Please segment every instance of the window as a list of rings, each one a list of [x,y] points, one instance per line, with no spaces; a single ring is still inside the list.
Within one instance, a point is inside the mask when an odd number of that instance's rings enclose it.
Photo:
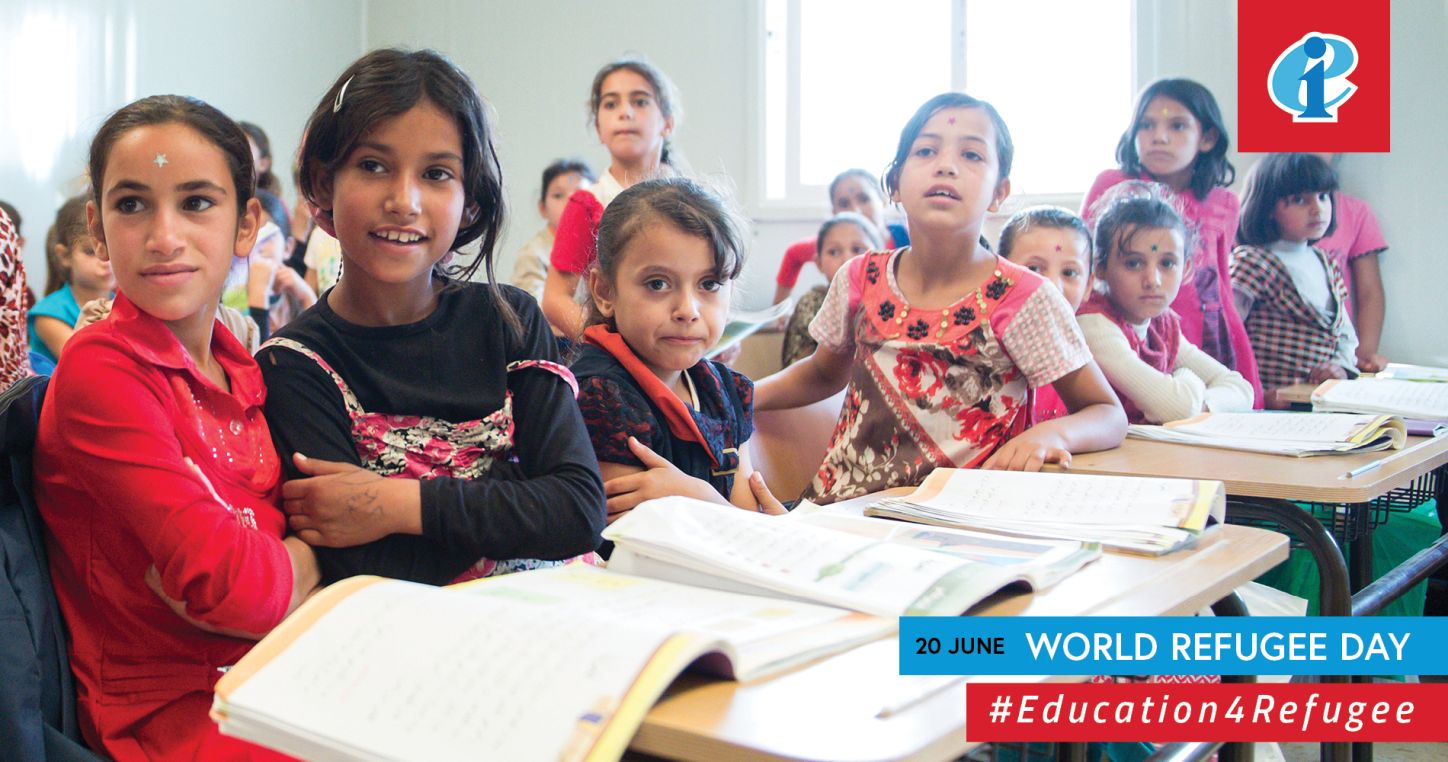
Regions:
[[[901,127],[925,99],[947,90],[961,90],[993,103],[1010,128],[1017,152],[1012,171],[1013,196],[1023,200],[1077,200],[1100,170],[1115,165],[1113,149],[1130,115],[1133,87],[1133,0],[893,0],[763,0],[764,44],[763,196],[770,205],[818,207],[830,179],[845,168],[860,167],[879,173],[894,154]]]

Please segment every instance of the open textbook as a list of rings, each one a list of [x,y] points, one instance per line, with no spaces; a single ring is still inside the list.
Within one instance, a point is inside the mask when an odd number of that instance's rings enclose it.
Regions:
[[[1157,555],[1190,545],[1206,526],[1209,515],[1220,522],[1225,512],[1225,490],[1220,481],[958,469],[936,469],[919,488],[904,497],[884,499],[867,507],[864,514],[914,522],[1026,536],[1088,541],[1126,552]]]
[[[618,759],[651,705],[690,663],[721,676],[751,680],[888,635],[898,622],[816,605],[705,590],[573,565],[491,578],[447,589],[364,576],[327,587],[264,639],[217,683],[212,714],[223,732],[307,759],[417,760],[479,758],[518,760]]]
[[[787,299],[762,310],[734,313],[725,327],[718,342],[706,353],[711,358],[738,344],[751,335],[775,323],[785,316],[790,314],[794,304],[794,299]]]
[[[1318,386],[1312,393],[1313,409],[1317,411],[1385,414],[1440,421],[1448,418],[1448,383],[1423,383],[1418,381],[1395,378],[1360,378],[1352,380],[1330,380]]]
[[[212,713],[222,732],[308,759],[416,759],[601,760],[619,758],[652,704],[686,667],[747,682],[892,634],[903,611],[956,614],[1015,581],[1040,589],[1100,556],[1099,548],[1075,542],[1026,541],[845,516],[774,517],[682,498],[667,498],[642,504],[606,532],[617,544],[609,570],[578,565],[524,572],[443,588],[364,576],[323,589],[263,640],[217,683]],[[676,566],[646,554],[654,547],[670,548],[691,562]],[[720,586],[762,590],[768,597],[729,592]],[[629,557],[643,575],[624,573]],[[800,599],[835,601],[835,608]]]
[[[899,531],[888,522],[821,513],[796,519],[769,516],[681,497],[671,497],[645,502],[603,532],[616,545],[609,562],[609,570],[731,591],[810,601],[886,617],[906,615],[957,615],[1005,587],[1018,582],[1034,590],[1043,588],[1100,556],[1100,548],[1080,543],[1024,543],[967,532],[929,531]]]
[[[1251,412],[1247,413],[1207,413],[1162,425],[1131,425],[1128,431],[1129,436],[1157,441],[1301,457],[1328,454],[1346,454],[1403,448],[1407,436],[1404,421],[1396,416],[1345,413]]]

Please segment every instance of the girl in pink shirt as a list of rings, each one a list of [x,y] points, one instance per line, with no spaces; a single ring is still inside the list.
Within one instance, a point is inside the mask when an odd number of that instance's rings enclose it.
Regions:
[[[1254,387],[1254,406],[1261,407],[1261,390],[1252,349],[1242,321],[1233,305],[1228,266],[1236,231],[1239,208],[1238,198],[1227,188],[1235,178],[1235,170],[1226,157],[1230,139],[1215,98],[1205,87],[1189,79],[1163,79],[1150,84],[1139,96],[1132,121],[1120,139],[1115,153],[1120,167],[1100,173],[1083,201],[1082,215],[1091,223],[1099,213],[1093,207],[1107,189],[1129,179],[1150,179],[1169,187],[1195,242],[1190,257],[1192,273],[1171,306],[1180,317],[1183,336],[1224,365],[1241,373]]]

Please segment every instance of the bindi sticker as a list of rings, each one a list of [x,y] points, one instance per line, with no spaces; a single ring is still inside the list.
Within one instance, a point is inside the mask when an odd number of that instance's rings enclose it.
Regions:
[[[951,117],[949,118],[948,119],[948,124],[953,125],[957,122],[955,117]]]
[[[161,153],[157,153],[155,157],[154,162],[158,167],[164,167],[168,163],[169,163],[165,155]]]
[[[1056,252],[1061,252],[1062,250],[1062,246],[1058,244],[1054,247]]]
[[[1152,245],[1151,246],[1151,251],[1153,252],[1157,252],[1158,250],[1158,245],[1154,244]]]

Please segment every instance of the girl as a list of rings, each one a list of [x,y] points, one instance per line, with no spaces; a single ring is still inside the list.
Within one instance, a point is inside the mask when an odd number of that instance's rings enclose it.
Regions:
[[[549,165],[543,172],[538,211],[547,224],[517,251],[510,283],[524,290],[541,302],[550,257],[558,225],[564,209],[573,193],[580,189],[587,189],[598,177],[587,163],[579,159],[560,159]]]
[[[1158,423],[1190,417],[1204,410],[1222,412],[1250,410],[1253,396],[1251,387],[1241,375],[1226,368],[1183,338],[1179,319],[1169,306],[1180,288],[1190,238],[1182,219],[1157,189],[1135,182],[1117,186],[1096,222],[1096,269],[1099,286],[1079,311],[1078,320],[1089,347],[1121,401],[1130,423]]]
[[[1233,304],[1227,268],[1238,217],[1238,199],[1228,188],[1236,174],[1226,156],[1230,139],[1214,97],[1205,87],[1188,79],[1163,79],[1150,84],[1138,97],[1133,120],[1119,140],[1116,155],[1120,168],[1101,172],[1084,199],[1081,213],[1089,222],[1095,219],[1094,206],[1107,189],[1128,179],[1155,180],[1173,191],[1172,203],[1180,209],[1194,242],[1190,259],[1193,276],[1185,282],[1171,308],[1179,315],[1183,335],[1225,366],[1237,370],[1253,385],[1256,407],[1262,405],[1256,365],[1245,330]]]
[[[851,384],[825,459],[810,489],[811,499],[833,501],[893,487],[917,484],[936,466],[1038,470],[1045,461],[1069,462],[1071,452],[1114,447],[1125,437],[1125,417],[1086,348],[1068,305],[1040,276],[994,255],[979,240],[984,219],[1008,196],[1013,147],[1006,127],[992,105],[960,93],[945,93],[926,102],[905,127],[886,179],[892,200],[903,206],[911,233],[912,246],[894,252],[869,254],[852,260],[834,280],[810,332],[820,344],[814,355],[759,383],[758,409],[792,408],[824,399]],[[1053,383],[1072,414],[1028,429],[1032,389]]]
[[[52,365],[58,360],[65,345],[74,333],[82,305],[94,299],[108,297],[115,284],[110,264],[98,256],[95,243],[86,227],[86,201],[83,195],[67,200],[61,207],[56,217],[54,255],[64,284],[31,307],[28,319],[30,347]]]
[[[1281,387],[1301,382],[1318,383],[1328,379],[1356,376],[1357,336],[1346,309],[1346,288],[1335,263],[1312,243],[1334,232],[1333,199],[1338,186],[1334,171],[1317,157],[1307,154],[1268,154],[1255,165],[1248,178],[1243,212],[1230,272],[1238,311],[1244,315],[1270,407],[1287,407],[1274,393]]]
[[[281,191],[280,181],[272,171],[272,155],[269,137],[259,125],[242,120],[239,125],[246,134],[257,175],[256,190],[278,195]],[[285,229],[289,224],[289,220],[275,222]]]
[[[1385,368],[1387,361],[1379,352],[1385,313],[1385,295],[1379,258],[1388,249],[1377,219],[1367,202],[1339,190],[1335,195],[1334,232],[1316,242],[1315,246],[1325,252],[1337,264],[1344,281],[1348,298],[1346,304],[1359,339],[1356,355],[1358,370],[1377,373]],[[1336,170],[1342,154],[1320,152],[1317,156]]]
[[[492,283],[494,249],[504,221],[500,170],[482,100],[466,75],[434,51],[377,50],[344,70],[309,119],[302,151],[301,190],[318,210],[317,224],[340,241],[344,266],[338,283],[309,310],[278,332],[258,355],[269,390],[267,416],[291,477],[283,492],[292,527],[317,550],[325,580],[370,573],[436,584],[537,566],[592,552],[605,522],[602,484],[574,397],[573,375],[558,363],[553,339],[535,303],[521,291]],[[440,269],[456,249],[481,238],[480,254],[468,268]],[[466,282],[479,263],[485,265],[489,283]]]
[[[611,165],[593,188],[573,194],[559,221],[542,300],[543,311],[557,334],[571,339],[577,337],[583,326],[584,311],[574,297],[581,279],[596,255],[596,235],[604,208],[625,189],[647,178],[676,174],[671,162],[669,139],[681,118],[680,100],[671,81],[659,69],[642,59],[626,58],[609,63],[597,72],[591,86],[590,113],[600,142],[609,150]]]
[[[89,169],[94,191],[86,212],[98,256],[113,268],[119,289],[111,316],[76,333],[51,380],[39,422],[35,451],[35,494],[47,528],[51,574],[71,638],[69,656],[76,677],[81,730],[92,749],[117,760],[226,759],[272,756],[236,739],[222,737],[208,716],[215,680],[317,585],[315,558],[304,542],[285,536],[285,518],[279,506],[280,467],[261,408],[266,395],[256,364],[214,316],[231,260],[248,254],[260,220],[246,138],[237,125],[208,104],[180,96],[153,96],[123,107],[102,125],[91,146]]]
[[[890,249],[910,244],[905,225],[884,222],[885,203],[881,193],[879,180],[875,175],[863,169],[849,169],[836,176],[829,186],[829,195],[833,214],[852,212],[862,215],[876,228],[876,234],[884,239],[883,248]],[[777,287],[774,299],[776,304],[790,296],[805,264],[813,260],[817,253],[817,242],[814,237],[796,242],[787,248],[777,276]]]
[[[784,513],[751,466],[746,444],[752,432],[752,382],[723,364],[704,359],[706,350],[717,342],[727,321],[733,282],[743,268],[744,235],[719,198],[683,177],[641,182],[620,194],[605,213],[599,229],[598,256],[589,276],[592,305],[574,368],[580,383],[579,401],[605,482],[610,523],[644,500],[671,495],[684,495],[768,513]]]
[[[855,212],[840,212],[821,226],[815,245],[815,264],[826,278],[826,285],[815,287],[801,297],[796,304],[785,330],[781,363],[786,366],[813,353],[817,344],[808,332],[808,326],[818,312],[827,292],[828,283],[846,262],[869,251],[879,251],[884,247],[878,228],[866,218]]]
[[[1066,209],[1052,206],[1038,206],[1021,210],[1011,217],[1001,231],[998,248],[1001,256],[1040,275],[1057,288],[1073,312],[1079,309],[1092,285],[1090,236],[1084,221]],[[1052,385],[1036,389],[1033,422],[1039,422],[1056,419],[1069,414],[1065,405]]]

